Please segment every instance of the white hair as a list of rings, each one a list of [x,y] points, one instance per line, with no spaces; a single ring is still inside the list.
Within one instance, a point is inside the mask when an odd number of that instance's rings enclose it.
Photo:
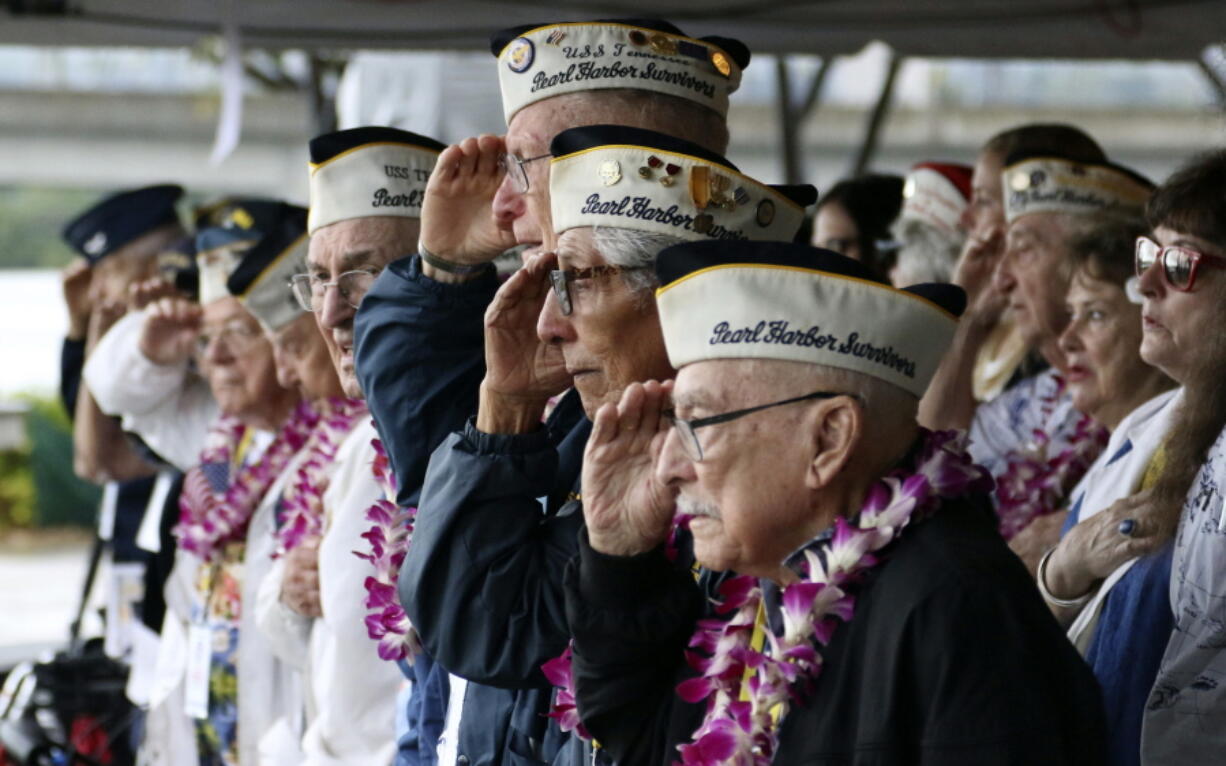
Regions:
[[[922,283],[950,281],[965,238],[962,233],[954,234],[945,232],[923,221],[912,219],[895,224],[894,237],[901,244],[891,276],[896,286],[901,287]]]
[[[637,230],[604,226],[593,226],[593,245],[607,263],[629,269],[642,269],[621,274],[624,283],[632,292],[641,293],[652,290],[657,286],[658,281],[652,268],[659,253],[667,247],[684,242],[681,238],[675,236]]]

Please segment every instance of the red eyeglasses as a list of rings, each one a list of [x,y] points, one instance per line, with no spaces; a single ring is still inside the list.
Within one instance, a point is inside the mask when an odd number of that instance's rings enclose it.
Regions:
[[[1191,291],[1194,287],[1198,270],[1203,263],[1225,268],[1226,258],[1178,246],[1162,246],[1145,236],[1139,236],[1136,242],[1135,261],[1136,274],[1139,278],[1156,262],[1161,262],[1163,276],[1167,284],[1175,290],[1186,292]]]

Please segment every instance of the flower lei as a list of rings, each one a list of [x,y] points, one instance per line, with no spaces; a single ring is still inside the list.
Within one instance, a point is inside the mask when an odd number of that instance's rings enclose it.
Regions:
[[[180,494],[180,520],[173,531],[181,548],[195,554],[205,561],[213,561],[227,543],[244,540],[254,509],[294,455],[304,446],[319,420],[319,415],[307,402],[301,401],[258,461],[246,464],[232,473],[226,491],[222,494],[209,492]],[[200,458],[201,465],[214,464],[230,465],[234,451],[246,433],[246,427],[235,418],[222,417],[207,436]]]
[[[363,604],[370,612],[364,620],[369,637],[376,642],[379,658],[389,661],[407,659],[410,663],[421,650],[420,640],[398,599],[397,580],[411,541],[416,508],[401,509],[390,499],[396,495],[396,484],[383,443],[377,438],[371,441],[376,454],[371,471],[385,495],[368,509],[366,518],[375,525],[361,535],[370,545],[370,553],[352,551],[355,555],[370,562],[375,567],[375,575],[366,577],[364,584],[367,594]]]
[[[699,651],[687,652],[687,662],[702,674],[678,685],[678,696],[690,703],[707,700],[707,712],[691,743],[678,746],[684,766],[727,764],[738,766],[766,766],[772,762],[778,743],[778,729],[790,706],[815,685],[823,664],[817,646],[828,644],[839,621],[847,622],[853,617],[854,597],[844,590],[880,561],[876,554],[895,540],[912,520],[935,511],[943,500],[991,488],[991,477],[965,453],[966,436],[955,431],[933,432],[921,430],[923,442],[912,470],[898,470],[879,480],[870,490],[856,520],[836,519],[833,537],[809,545],[793,556],[802,577],[782,590],[783,636],[766,629],[769,651],[758,651],[750,645],[763,592],[756,577],[735,576],[719,586],[723,601],[715,606],[718,614],[734,613],[730,620],[702,620],[689,645]]]
[[[367,414],[368,410],[364,400],[332,397],[323,402],[319,409],[319,420],[305,447],[305,458],[298,463],[293,481],[282,499],[283,516],[277,532],[278,545],[272,556],[276,558],[294,548],[304,539],[321,535],[323,530],[323,495],[329,486],[331,475],[330,469],[340,445],[357,420]]]
[[[839,621],[852,619],[855,598],[844,590],[880,561],[874,554],[889,545],[913,519],[933,512],[943,499],[991,489],[991,477],[965,453],[966,434],[952,431],[932,432],[921,429],[922,443],[912,470],[895,470],[871,487],[857,520],[836,519],[833,536],[809,544],[792,558],[803,577],[782,589],[783,636],[766,631],[770,651],[757,650],[750,645],[763,595],[757,578],[745,575],[733,577],[720,584],[716,614],[734,613],[731,619],[714,618],[700,621],[685,658],[701,675],[678,684],[677,695],[690,704],[708,700],[705,718],[690,743],[679,746],[683,766],[766,766],[772,762],[777,745],[778,727],[791,704],[814,686],[823,665],[816,646],[828,644]],[[563,729],[587,738],[576,709],[570,647],[564,653],[541,668],[558,690],[551,715]]]
[[[1053,458],[1046,457],[1052,436],[1039,428],[1032,432],[1033,448],[1012,454],[1005,469],[997,479],[996,494],[999,529],[1004,539],[1009,540],[1040,516],[1056,511],[1067,493],[1086,472],[1108,443],[1109,432],[1087,415],[1082,415],[1075,425],[1067,447]],[[1042,422],[1046,423],[1065,386],[1064,378],[1055,375],[1056,389],[1043,399]]]

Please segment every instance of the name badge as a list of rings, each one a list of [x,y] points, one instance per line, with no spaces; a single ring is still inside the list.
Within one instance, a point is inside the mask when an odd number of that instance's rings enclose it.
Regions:
[[[189,627],[185,677],[185,688],[184,707],[186,715],[194,719],[203,720],[208,717],[209,679],[212,654],[212,632],[207,625],[193,624]]]

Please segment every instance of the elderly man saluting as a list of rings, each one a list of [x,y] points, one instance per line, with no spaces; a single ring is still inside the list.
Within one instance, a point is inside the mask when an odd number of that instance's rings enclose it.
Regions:
[[[916,405],[951,338],[965,300],[959,287],[925,284],[898,291],[874,280],[860,264],[829,252],[792,244],[695,242],[668,248],[657,259],[659,315],[676,383],[637,383],[597,412],[583,467],[585,534],[566,575],[568,620],[574,636],[574,674],[580,718],[619,764],[688,764],[1086,764],[1103,762],[1103,714],[1095,681],[1047,614],[1024,569],[997,535],[984,492],[986,473],[972,462],[955,434],[923,431],[915,424]],[[696,582],[682,555],[666,551],[674,507],[691,520],[695,558],[709,570],[740,573],[721,579],[705,571]],[[702,588],[718,591],[712,616]]]

